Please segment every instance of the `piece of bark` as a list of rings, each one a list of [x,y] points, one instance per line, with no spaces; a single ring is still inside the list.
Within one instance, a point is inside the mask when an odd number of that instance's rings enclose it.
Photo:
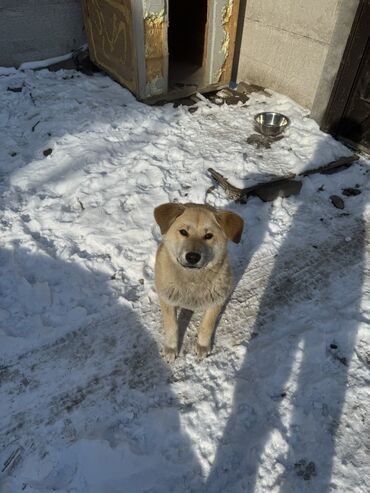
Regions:
[[[220,185],[226,192],[230,198],[234,200],[238,200],[242,199],[245,195],[245,190],[247,189],[241,189],[233,185],[222,175],[218,172],[212,168],[208,168],[208,171],[216,182],[218,182]]]

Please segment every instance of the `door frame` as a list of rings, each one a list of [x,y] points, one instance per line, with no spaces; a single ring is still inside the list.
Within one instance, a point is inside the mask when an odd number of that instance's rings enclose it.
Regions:
[[[368,27],[370,23],[366,18],[370,13],[370,0],[360,0],[352,26],[351,30],[333,88],[320,128],[324,131],[334,135],[338,135],[341,119],[343,118],[351,92],[356,81],[361,62],[364,55],[369,35]]]

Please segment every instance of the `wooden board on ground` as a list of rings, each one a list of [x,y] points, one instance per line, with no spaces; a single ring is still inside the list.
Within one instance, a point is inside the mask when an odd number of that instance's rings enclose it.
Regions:
[[[261,183],[242,189],[233,185],[221,174],[212,168],[207,168],[212,177],[226,192],[231,199],[244,204],[250,196],[257,196],[264,201],[271,201],[279,197],[287,197],[299,193],[303,184],[298,178],[317,173],[323,173],[328,174],[343,169],[359,159],[356,154],[349,156],[345,156],[325,165],[297,174],[292,173],[286,176],[279,177],[275,177],[270,181]]]

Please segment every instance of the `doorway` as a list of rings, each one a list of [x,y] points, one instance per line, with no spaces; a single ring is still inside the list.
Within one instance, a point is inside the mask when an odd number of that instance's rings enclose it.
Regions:
[[[169,90],[174,90],[183,88],[187,86],[195,88],[200,85],[205,85],[205,68],[207,55],[208,13],[208,0],[169,0],[168,25],[168,50],[169,54],[168,75],[168,86]]]

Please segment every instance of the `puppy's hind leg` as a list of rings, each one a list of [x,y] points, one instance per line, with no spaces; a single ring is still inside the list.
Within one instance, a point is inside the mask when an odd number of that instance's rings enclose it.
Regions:
[[[214,332],[217,319],[222,309],[223,305],[224,304],[217,305],[210,308],[206,311],[198,331],[198,336],[197,340],[196,353],[199,359],[202,359],[208,355],[211,351],[211,347],[212,337]]]
[[[172,306],[168,304],[160,297],[160,303],[163,319],[165,335],[164,347],[164,351],[165,359],[170,363],[174,361],[178,355],[178,329],[176,315],[176,307]]]

